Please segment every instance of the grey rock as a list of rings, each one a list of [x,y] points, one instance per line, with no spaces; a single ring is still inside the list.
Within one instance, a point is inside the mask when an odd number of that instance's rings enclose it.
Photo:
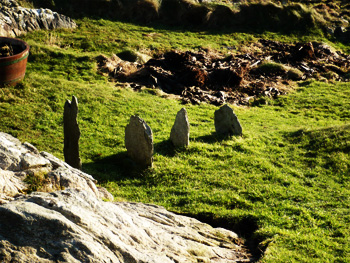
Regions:
[[[238,136],[242,135],[242,128],[240,123],[236,115],[231,107],[230,107],[226,104],[219,109],[215,111],[214,116],[215,129],[217,134],[225,136],[240,135]]]
[[[70,18],[52,11],[48,9],[32,9],[20,7],[16,1],[0,0],[0,35],[8,37],[15,37],[20,35],[31,31],[36,30],[44,29],[49,30],[61,28],[76,28],[76,23]]]
[[[37,154],[34,154],[30,152],[28,153],[26,153],[21,156],[22,162],[21,160],[22,169],[26,170],[40,167],[49,166],[52,164],[46,159]]]
[[[95,185],[96,181],[92,176],[72,167],[63,161],[48,153],[44,152],[40,153],[34,146],[28,143],[22,143],[17,139],[8,134],[0,132],[0,203],[10,200],[15,196],[24,192],[27,188],[27,184],[23,182],[28,175],[41,177],[46,174],[49,183],[42,188],[43,191],[55,191],[59,189],[70,188],[75,188],[85,190],[96,197],[108,199],[112,199],[110,195],[102,192]]]
[[[12,197],[17,195],[21,193],[25,190],[27,186],[26,185],[23,181],[22,178],[18,177],[15,173],[11,171],[7,171],[0,169],[0,204],[7,202],[13,199]]]
[[[135,115],[130,117],[130,123],[126,126],[125,131],[125,144],[127,151],[128,155],[141,166],[146,167],[152,167],[153,155],[153,134],[151,129],[144,120],[139,117]]]
[[[20,197],[9,203],[0,206],[0,257],[3,262],[142,262],[147,263],[188,262],[237,262],[245,256],[242,248],[236,245],[238,238],[235,233],[221,228],[214,228],[197,220],[168,212],[162,207],[137,203],[113,203],[100,201],[87,192],[74,189],[68,189],[52,193],[33,193],[27,196]]]
[[[114,196],[110,193],[103,187],[97,187],[99,194],[99,199],[103,200],[112,201],[114,200]]]
[[[36,154],[39,154],[39,152],[36,147],[31,144],[27,142],[24,142],[23,145],[25,147],[30,151]]]
[[[0,132],[0,168],[4,170],[9,170],[16,171],[32,169],[47,166],[45,167],[51,166],[50,162],[44,158],[39,155],[37,149],[33,146],[28,143],[23,144],[17,139],[5,133]]]
[[[82,165],[79,153],[79,146],[80,130],[77,122],[78,106],[78,101],[76,97],[72,95],[72,101],[67,100],[65,103],[64,108],[63,124],[64,128],[64,147],[63,151],[64,151],[65,162],[73,167],[81,170]]]
[[[95,196],[99,197],[101,195],[100,194],[95,184],[92,180],[88,180],[78,172],[80,170],[61,167],[59,168],[54,170],[49,173],[48,174],[48,178],[50,179],[52,186],[52,190],[71,188],[84,190]]]
[[[189,144],[189,136],[190,126],[186,109],[182,108],[177,114],[176,117],[175,122],[171,130],[170,139],[176,148],[177,147],[187,147]]]
[[[44,157],[46,159],[52,164],[53,168],[53,169],[57,169],[61,167],[69,169],[71,172],[77,174],[82,177],[86,179],[86,180],[90,180],[94,182],[95,183],[97,182],[92,176],[72,167],[65,162],[56,157],[49,153],[45,152],[41,152],[40,155]]]

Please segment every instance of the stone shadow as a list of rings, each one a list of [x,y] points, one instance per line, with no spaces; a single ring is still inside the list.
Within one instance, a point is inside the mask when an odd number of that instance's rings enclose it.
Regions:
[[[140,178],[150,168],[145,168],[139,165],[129,157],[126,151],[103,158],[94,160],[94,163],[87,163],[83,164],[83,171],[93,176],[100,183],[111,181],[121,181],[125,179]]]
[[[174,146],[170,139],[154,144],[154,152],[163,156],[172,157],[174,157],[179,149],[181,150],[181,148],[178,149],[174,147]]]
[[[202,142],[210,144],[218,142],[222,142],[223,141],[232,139],[233,135],[222,135],[215,133],[217,132],[212,132],[211,134],[197,137],[193,139],[196,141]]]

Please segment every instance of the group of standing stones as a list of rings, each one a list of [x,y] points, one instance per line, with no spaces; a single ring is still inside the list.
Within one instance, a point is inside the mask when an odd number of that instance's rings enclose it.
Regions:
[[[129,156],[141,166],[144,167],[152,167],[153,157],[153,134],[151,129],[147,123],[142,119],[136,115],[130,116],[130,121],[125,130],[125,145]],[[187,112],[185,108],[182,108],[177,114],[174,125],[171,130],[170,139],[175,147],[187,147],[189,144],[189,132],[190,126],[189,124]]]
[[[125,130],[125,145],[129,156],[142,167],[152,167],[153,159],[153,134],[151,129],[145,121],[136,115],[130,116],[130,121]],[[227,105],[225,105],[214,112],[214,121],[216,133],[221,136],[234,136],[232,135],[241,136],[242,134],[242,128],[239,121],[232,108]],[[171,130],[170,139],[175,147],[187,147],[189,144],[189,134],[190,126],[186,109],[183,108],[177,113],[175,122]]]
[[[125,145],[129,156],[142,167],[152,167],[154,147],[153,146],[153,132],[149,125],[137,115],[133,115],[125,129]],[[79,144],[80,132],[77,121],[78,107],[78,101],[76,97],[72,95],[72,101],[67,100],[64,107],[64,155],[66,163],[77,169],[81,169],[81,161],[79,155]],[[232,108],[227,105],[225,105],[214,112],[214,121],[216,133],[221,136],[242,136],[242,128],[239,121]],[[177,113],[175,121],[170,134],[170,139],[175,147],[188,147],[189,141],[190,126],[186,109],[183,108]]]

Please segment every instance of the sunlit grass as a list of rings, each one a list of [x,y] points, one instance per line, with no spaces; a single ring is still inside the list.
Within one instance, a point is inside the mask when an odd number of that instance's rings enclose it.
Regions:
[[[349,155],[350,135],[350,88],[348,83],[302,82],[288,95],[258,107],[233,107],[243,127],[243,136],[228,138],[223,140],[215,135],[213,113],[219,107],[203,104],[198,106],[184,105],[179,101],[154,95],[155,91],[146,89],[140,92],[111,83],[96,71],[96,56],[102,53],[108,55],[127,49],[144,52],[153,55],[174,48],[185,50],[205,47],[227,52],[227,46],[237,47],[262,36],[285,41],[296,41],[299,37],[267,33],[260,36],[243,33],[231,33],[217,34],[205,32],[190,32],[138,26],[131,24],[86,18],[78,22],[79,28],[73,31],[33,32],[23,38],[32,46],[25,81],[15,87],[0,88],[0,130],[11,134],[63,159],[63,107],[65,100],[75,95],[79,102],[78,120],[81,131],[80,146],[83,170],[91,174],[118,199],[158,204],[177,212],[184,213],[233,230],[246,237],[260,243],[260,248],[266,250],[261,262],[349,262],[350,245],[350,210],[350,159]],[[127,156],[124,144],[124,130],[131,114],[137,114],[145,120],[153,130],[155,151],[153,169],[140,170]],[[169,141],[170,131],[177,112],[183,107],[187,107],[190,123],[190,146],[186,149],[175,150]],[[319,36],[304,36],[305,40],[315,38]]]

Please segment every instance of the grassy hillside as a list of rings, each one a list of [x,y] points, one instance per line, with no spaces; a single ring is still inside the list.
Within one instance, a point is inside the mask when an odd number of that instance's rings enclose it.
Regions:
[[[149,27],[100,19],[85,18],[77,20],[79,27],[75,31],[34,32],[22,37],[32,46],[25,81],[15,87],[0,87],[0,130],[11,134],[63,159],[63,107],[65,100],[74,95],[79,99],[79,122],[82,135],[80,142],[83,170],[91,174],[119,200],[125,200],[159,204],[170,210],[190,215],[213,224],[234,230],[247,239],[250,245],[263,252],[260,262],[350,262],[350,196],[350,87],[349,83],[300,82],[290,94],[273,101],[267,99],[264,105],[253,107],[233,107],[243,127],[243,137],[233,137],[222,140],[214,134],[213,112],[219,107],[203,104],[198,106],[184,105],[176,100],[165,98],[158,90],[148,89],[136,92],[120,83],[112,83],[97,72],[96,57],[102,53],[108,55],[127,49],[137,50],[152,55],[174,48],[185,50],[205,47],[228,53],[227,47],[238,47],[261,37],[292,42],[298,40],[325,40],[319,35],[284,35],[273,33],[256,34],[195,31],[184,32],[178,29],[169,29],[162,27]],[[131,114],[139,114],[153,129],[155,146],[154,169],[141,170],[127,157],[124,145],[124,130]],[[168,140],[176,114],[183,106],[187,108],[191,125],[190,145],[188,149],[174,150]],[[349,53],[349,47],[335,42],[335,46]]]

